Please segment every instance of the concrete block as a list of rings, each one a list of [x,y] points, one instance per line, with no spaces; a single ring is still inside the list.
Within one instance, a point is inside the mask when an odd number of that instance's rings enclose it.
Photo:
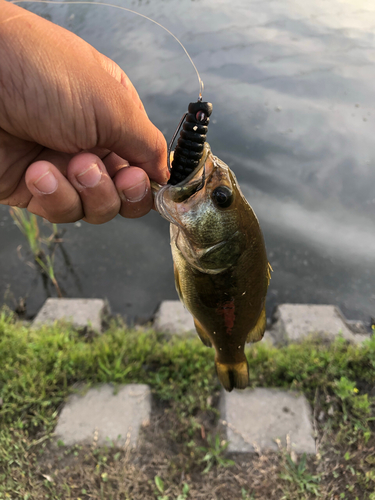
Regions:
[[[354,333],[348,326],[342,313],[336,306],[330,305],[290,304],[283,304],[278,306],[275,315],[277,320],[272,329],[273,335],[279,343],[300,341],[309,334],[323,334],[333,339],[340,334],[347,340],[354,343],[360,343],[369,338],[369,334],[359,333]]]
[[[153,325],[156,331],[173,334],[182,335],[195,332],[195,328],[193,318],[189,311],[184,306],[179,300],[166,300],[161,303],[159,308],[156,313]]]
[[[364,323],[360,320],[351,320],[345,319],[345,322],[348,327],[353,333],[358,334],[363,334],[368,335],[368,332],[366,328]]]
[[[71,396],[60,414],[55,431],[56,440],[62,440],[65,445],[70,446],[77,444],[91,444],[96,443],[100,445],[109,444],[108,440],[112,441],[115,446],[129,445],[133,447],[137,445],[138,437],[141,426],[149,424],[151,408],[151,394],[149,386],[140,384],[130,384],[121,386],[115,390],[113,386],[106,384],[90,389],[83,395],[75,394]]]
[[[277,343],[271,329],[266,329],[263,338],[261,342],[268,344],[271,346],[273,346],[277,344]],[[256,345],[254,344],[246,344],[249,345]]]
[[[258,388],[241,391],[234,390],[230,393],[222,392],[220,400],[220,406],[222,422],[225,428],[229,445],[227,449],[230,452],[252,452],[256,450],[267,451],[279,449],[275,441],[279,439],[284,447],[287,443],[287,436],[292,450],[298,453],[316,454],[311,418],[311,409],[305,397],[296,392],[274,389]]]
[[[63,319],[71,322],[75,327],[90,327],[96,331],[101,331],[102,316],[106,312],[107,308],[105,301],[101,299],[48,298],[45,302],[33,322],[33,326],[37,326],[43,324],[50,324],[57,320]]]

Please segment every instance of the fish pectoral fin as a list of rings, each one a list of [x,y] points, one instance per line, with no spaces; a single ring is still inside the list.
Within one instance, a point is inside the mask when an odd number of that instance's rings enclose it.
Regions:
[[[263,338],[266,327],[266,313],[265,306],[264,306],[262,311],[255,326],[248,334],[246,340],[246,342],[257,342],[261,340]]]
[[[194,322],[197,333],[203,344],[208,347],[212,347],[212,343],[208,335],[198,320],[194,318]]]
[[[213,347],[210,339],[203,327],[198,320],[194,318],[194,322],[197,333],[199,337],[205,346],[209,347]],[[177,267],[174,263],[174,272],[175,284],[177,292],[182,303],[185,305],[183,297],[181,290],[179,273]]]
[[[248,386],[249,380],[249,374],[248,363],[245,357],[244,361],[238,363],[232,364],[225,364],[218,361],[215,362],[216,369],[219,380],[222,385],[226,391],[231,392],[235,388],[240,389],[244,389]]]
[[[270,263],[268,263],[267,274],[268,285],[269,285],[271,278],[271,272],[273,272],[273,271],[272,267]]]
[[[184,302],[181,290],[179,274],[177,268],[177,267],[174,263],[174,271],[175,287],[179,297],[180,301],[184,304]]]

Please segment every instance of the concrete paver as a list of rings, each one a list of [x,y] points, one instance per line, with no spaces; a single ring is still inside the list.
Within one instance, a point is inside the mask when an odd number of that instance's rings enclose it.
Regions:
[[[64,319],[71,322],[75,327],[83,327],[90,326],[93,330],[101,332],[102,315],[106,312],[107,306],[104,300],[100,299],[61,298],[48,298],[45,302],[33,322],[33,326],[37,326],[43,324],[50,324],[57,320]]]
[[[92,444],[96,441],[98,445],[109,444],[109,440],[113,442],[115,446],[129,445],[133,447],[137,444],[139,432],[142,425],[147,425],[150,419],[151,405],[151,394],[149,386],[142,384],[130,384],[121,386],[114,391],[114,387],[108,384],[89,389],[87,393],[83,395],[75,394],[71,396],[60,414],[55,431],[56,440],[61,440],[67,447],[76,444]]]
[[[273,335],[278,343],[298,341],[312,333],[317,334],[323,334],[333,338],[340,334],[347,340],[354,343],[359,343],[369,338],[369,335],[362,333],[354,333],[349,329],[341,312],[336,306],[330,305],[294,304],[282,304],[277,307],[275,315],[277,320],[272,329]]]
[[[172,334],[183,335],[189,333],[195,333],[195,328],[193,318],[190,313],[179,300],[166,300],[161,303],[159,308],[156,313],[153,326],[157,331]]]
[[[229,445],[227,451],[232,452],[253,452],[258,449],[263,451],[278,450],[275,439],[279,439],[284,447],[287,443],[287,436],[289,436],[291,449],[298,453],[315,454],[315,443],[311,419],[311,410],[305,397],[298,393],[276,389],[258,388],[241,391],[234,390],[230,393],[222,391],[220,402],[221,418],[225,428]]]

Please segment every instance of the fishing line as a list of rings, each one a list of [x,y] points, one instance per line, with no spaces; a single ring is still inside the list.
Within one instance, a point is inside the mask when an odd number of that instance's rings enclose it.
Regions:
[[[84,5],[82,4],[95,5],[106,6],[126,11],[139,16],[146,19],[151,22],[155,24],[164,30],[175,39],[182,48],[187,56],[193,67],[195,71],[198,78],[199,86],[199,95],[198,100],[201,101],[204,87],[203,81],[201,79],[198,71],[192,59],[187,50],[179,39],[169,30],[164,26],[151,18],[134,10],[113,4],[102,2],[94,2],[82,0],[67,1],[41,0],[10,0],[9,4],[10,3],[16,4],[27,3],[57,4],[63,4],[61,5],[72,4],[77,4]]]

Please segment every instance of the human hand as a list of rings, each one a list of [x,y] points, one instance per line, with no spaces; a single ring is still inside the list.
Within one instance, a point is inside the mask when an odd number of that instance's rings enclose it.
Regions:
[[[127,76],[117,65],[74,34],[4,0],[0,0],[0,203],[22,207],[53,222],[71,222],[84,218],[87,222],[98,224],[111,220],[118,212],[125,217],[138,217],[146,214],[153,207],[150,179],[162,184],[167,181],[166,146],[163,135],[149,120],[137,93]]]

